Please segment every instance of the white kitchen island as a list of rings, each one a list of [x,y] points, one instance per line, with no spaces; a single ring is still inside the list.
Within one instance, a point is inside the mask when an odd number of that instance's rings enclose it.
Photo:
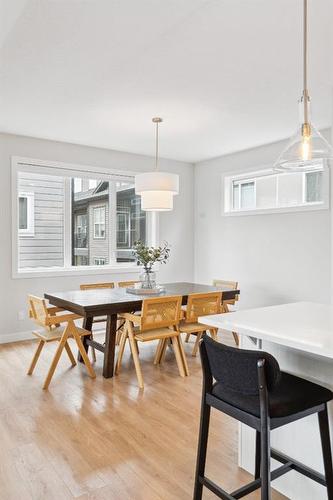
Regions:
[[[201,317],[199,322],[225,330],[237,332],[240,336],[240,347],[248,349],[261,349],[274,355],[280,364],[281,369],[333,389],[333,306],[308,302],[294,303]],[[317,417],[313,415],[271,432],[271,441],[272,447],[323,473],[322,455]],[[323,500],[327,498],[326,488],[293,471],[273,482],[274,488],[293,500]],[[255,431],[240,423],[239,444],[239,465],[252,473],[254,469],[254,451]],[[331,436],[333,433],[333,421],[331,412],[330,417]],[[279,466],[277,462],[272,461],[272,468]]]

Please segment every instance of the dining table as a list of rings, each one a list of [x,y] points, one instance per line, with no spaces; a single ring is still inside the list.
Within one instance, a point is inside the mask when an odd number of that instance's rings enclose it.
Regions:
[[[123,313],[140,311],[142,307],[142,303],[145,298],[151,298],[153,295],[134,294],[127,291],[126,288],[115,288],[111,289],[102,288],[98,289],[78,290],[54,292],[48,292],[43,295],[51,304],[77,314],[83,317],[83,328],[92,332],[93,321],[95,317],[106,317],[105,343],[98,342],[91,336],[87,335],[83,337],[84,348],[88,351],[89,346],[93,347],[104,354],[103,369],[103,377],[108,378],[113,377],[118,314]],[[188,282],[176,282],[163,284],[163,292],[156,296],[181,296],[183,305],[187,304],[187,299],[190,294],[198,294],[218,291],[222,291],[222,301],[234,299],[240,294],[240,290],[236,289],[232,289],[226,286],[213,286]],[[82,361],[80,355],[78,361]]]

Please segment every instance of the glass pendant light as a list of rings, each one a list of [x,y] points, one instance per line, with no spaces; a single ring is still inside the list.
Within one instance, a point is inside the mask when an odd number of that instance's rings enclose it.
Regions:
[[[159,150],[159,124],[163,121],[162,118],[156,117],[151,120],[156,124],[156,142],[155,165],[155,170],[151,172],[142,173],[135,176],[135,193],[141,195],[141,208],[145,211],[171,211],[173,208],[173,196],[179,193],[179,175],[159,171],[159,160],[158,156]]]
[[[310,115],[310,101],[307,78],[307,54],[308,50],[307,37],[307,29],[308,9],[307,0],[303,0],[303,91],[300,103],[300,124],[296,132],[292,137],[274,165],[274,171],[285,172],[311,171],[322,167],[322,160],[328,160],[333,158],[333,151],[331,146],[311,122]]]

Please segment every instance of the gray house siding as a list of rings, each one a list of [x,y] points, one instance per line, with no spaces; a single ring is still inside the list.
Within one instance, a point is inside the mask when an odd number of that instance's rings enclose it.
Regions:
[[[18,184],[18,188],[19,193],[33,193],[34,203],[34,235],[23,235],[19,234],[19,268],[30,268],[56,266],[62,267],[64,264],[64,196],[64,179],[60,177],[20,172]]]

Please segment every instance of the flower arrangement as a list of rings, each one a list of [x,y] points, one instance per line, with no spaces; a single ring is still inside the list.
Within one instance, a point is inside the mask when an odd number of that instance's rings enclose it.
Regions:
[[[141,240],[134,242],[133,251],[133,255],[135,256],[137,264],[143,266],[144,270],[144,277],[142,280],[142,288],[154,288],[156,285],[155,281],[153,277],[153,265],[158,262],[164,264],[168,261],[170,254],[170,249],[168,243],[164,241],[163,245],[156,247],[150,246],[152,247],[146,246]]]

